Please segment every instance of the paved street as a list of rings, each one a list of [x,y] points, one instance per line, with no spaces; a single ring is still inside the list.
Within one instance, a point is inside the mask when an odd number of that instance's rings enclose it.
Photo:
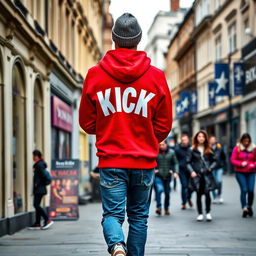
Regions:
[[[151,208],[151,215],[149,225],[149,232],[146,255],[156,256],[158,255],[183,256],[187,255],[192,256],[204,255],[205,256],[217,255],[234,256],[256,256],[256,218],[242,219],[241,216],[239,201],[239,192],[237,184],[234,177],[226,176],[224,182],[224,205],[213,205],[212,213],[214,220],[212,223],[203,222],[198,224],[195,220],[196,214],[195,208],[184,211],[180,210],[180,192],[173,192],[171,212],[171,216],[156,217],[154,213],[155,207],[154,201]],[[68,256],[72,255],[79,256],[91,256],[108,255],[106,249],[101,230],[100,222],[101,216],[101,207],[99,203],[95,203],[80,207],[80,220],[75,222],[56,222],[52,229],[47,231],[34,231],[24,230],[12,236],[7,236],[0,238],[0,256]]]

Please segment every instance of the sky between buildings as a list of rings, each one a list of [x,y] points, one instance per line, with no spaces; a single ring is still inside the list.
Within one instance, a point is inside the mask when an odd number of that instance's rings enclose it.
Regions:
[[[128,12],[132,13],[138,20],[143,32],[142,40],[139,46],[139,49],[143,50],[147,43],[147,32],[151,25],[156,14],[161,10],[166,11],[170,10],[170,0],[111,0],[110,11],[113,16],[114,20],[123,14],[123,13]],[[190,8],[194,0],[180,0],[180,6],[184,8]]]

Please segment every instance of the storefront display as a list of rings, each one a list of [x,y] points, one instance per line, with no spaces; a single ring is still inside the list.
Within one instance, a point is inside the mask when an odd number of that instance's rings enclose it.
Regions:
[[[71,133],[73,129],[73,115],[72,108],[56,96],[52,96],[51,100],[52,108],[52,159],[69,159],[71,156]]]

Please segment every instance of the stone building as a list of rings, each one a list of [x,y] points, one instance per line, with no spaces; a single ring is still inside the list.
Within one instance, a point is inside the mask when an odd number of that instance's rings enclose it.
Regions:
[[[96,64],[102,55],[103,40],[102,36],[103,6],[101,0],[40,0],[36,1],[30,0],[9,0],[0,2],[1,13],[0,18],[0,151],[0,234],[12,233],[31,223],[33,209],[31,191],[33,171],[32,151],[36,148],[42,151],[50,169],[52,159],[61,158],[80,158],[83,163],[89,159],[88,150],[87,135],[79,130],[78,117],[78,110],[83,80],[89,67]],[[49,205],[46,199],[45,206]]]
[[[214,1],[208,0],[195,0],[191,9],[194,13],[194,21],[187,30],[195,48],[195,59],[196,89],[198,97],[197,106],[197,112],[192,114],[192,126],[193,134],[200,129],[205,129],[210,135],[215,134],[219,140],[224,146],[227,154],[235,144],[241,133],[246,131],[251,133],[255,143],[256,136],[255,133],[255,113],[256,105],[254,87],[255,82],[254,75],[255,60],[254,56],[255,52],[256,22],[255,23],[256,9],[256,3],[252,0],[218,0]],[[209,88],[208,83],[215,80],[214,76],[215,70],[215,63],[226,63],[229,67],[229,72],[230,92],[229,96],[216,96],[214,105],[210,107],[209,100]],[[245,82],[244,95],[234,95],[234,81],[235,77],[234,66],[238,62],[245,64]],[[172,63],[178,67],[178,58],[172,55],[172,51],[176,49],[176,56],[183,55],[182,47],[180,50],[176,47],[178,38],[175,35],[169,46],[169,55],[167,55],[167,63]],[[174,99],[182,90],[182,85],[180,84],[182,80],[182,70],[176,67],[175,71],[168,67],[166,73],[170,78],[177,77],[176,87],[174,93]],[[181,33],[184,26],[180,26],[177,34]],[[189,51],[185,51],[184,57],[188,58]],[[178,131],[183,131],[182,125],[180,125]],[[180,124],[182,123],[182,117],[178,119]],[[192,113],[185,113],[189,115]]]
[[[166,55],[168,45],[171,39],[177,30],[178,26],[182,21],[187,10],[184,8],[180,8],[179,0],[170,0],[170,11],[159,11],[154,18],[153,22],[150,27],[148,33],[148,42],[144,50],[148,53],[148,55],[151,59],[152,64],[160,69],[165,70],[166,63],[165,62],[165,53]]]

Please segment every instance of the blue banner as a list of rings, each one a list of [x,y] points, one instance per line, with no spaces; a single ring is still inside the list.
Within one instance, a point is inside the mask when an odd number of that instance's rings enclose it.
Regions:
[[[213,82],[208,82],[208,95],[209,103],[209,107],[213,107],[217,104],[216,103],[215,93],[217,85],[215,81]]]
[[[180,99],[176,101],[176,119],[178,119],[182,116],[183,112],[182,114],[182,109],[181,100]]]
[[[215,63],[215,80],[217,85],[216,88],[215,92],[215,96],[228,96],[229,94],[229,65],[225,63]]]
[[[243,95],[244,93],[245,77],[244,64],[242,63],[234,63],[233,71],[234,79],[234,95]]]
[[[182,91],[180,95],[181,102],[182,108],[182,114],[183,114],[190,111],[190,93],[185,91]]]
[[[190,95],[190,110],[192,113],[196,113],[198,109],[198,98],[197,91],[192,91]]]

